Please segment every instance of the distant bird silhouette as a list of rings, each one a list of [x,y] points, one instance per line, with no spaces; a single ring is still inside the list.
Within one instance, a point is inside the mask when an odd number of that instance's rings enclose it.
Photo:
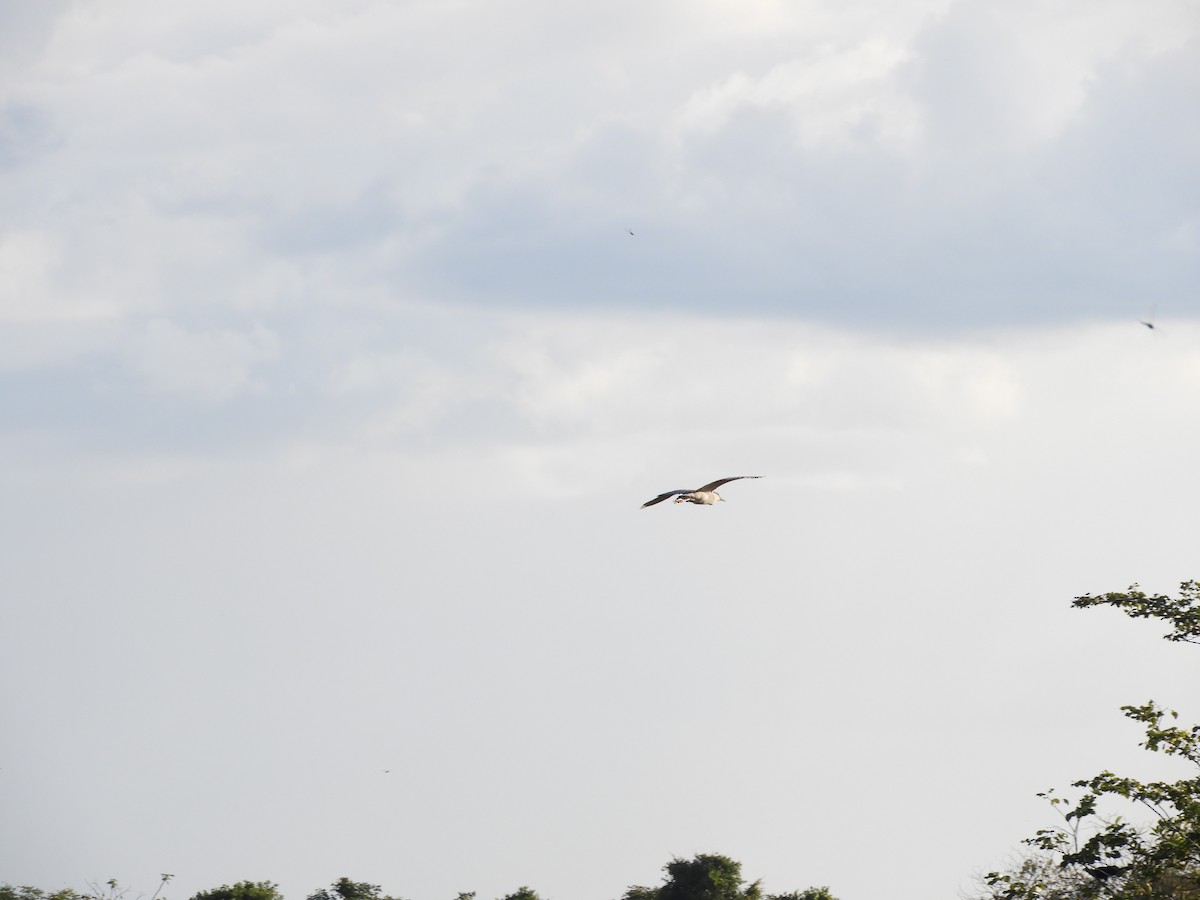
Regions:
[[[635,233],[632,229],[626,228],[626,232],[631,235],[635,235]]]
[[[675,497],[674,503],[686,502],[701,505],[713,505],[717,502],[724,502],[715,489],[731,481],[743,479],[756,479],[764,476],[735,476],[714,481],[694,490],[682,489],[665,492],[642,504],[641,508],[646,508],[662,502],[671,497]]]
[[[1139,323],[1151,330],[1155,330],[1154,320],[1156,311],[1156,307],[1152,307],[1151,314],[1148,321],[1144,320],[1139,320]]]

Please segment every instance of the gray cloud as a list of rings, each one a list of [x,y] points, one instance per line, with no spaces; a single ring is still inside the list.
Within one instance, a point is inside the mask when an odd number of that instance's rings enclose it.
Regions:
[[[1128,315],[1140,292],[1186,308],[1195,294],[1190,196],[1197,140],[1186,113],[1196,92],[1194,24],[1170,5],[1134,24],[1109,7],[1053,18],[1030,6],[1002,12],[987,5],[952,4],[942,13],[915,7],[887,33],[853,20],[767,14],[778,35],[761,23],[719,33],[714,10],[693,13],[671,64],[642,37],[624,37],[625,8],[582,32],[549,10],[534,10],[522,27],[475,21],[488,43],[465,35],[447,49],[430,42],[458,23],[456,12],[366,7],[335,17],[280,18],[270,11],[241,27],[214,14],[190,37],[167,16],[125,36],[83,7],[61,24],[44,57],[9,88],[16,153],[36,156],[36,165],[0,180],[14,226],[54,233],[65,249],[62,278],[109,290],[132,308],[223,299],[196,295],[190,268],[216,268],[244,282],[267,253],[300,268],[326,257],[353,291],[512,307],[734,311],[746,309],[865,327],[988,326]],[[53,122],[58,144],[40,148],[27,133],[33,122]],[[27,192],[33,178],[56,185],[52,194]],[[175,274],[162,258],[190,257]],[[650,11],[649,32],[671,30]],[[86,34],[95,47],[73,60]]]

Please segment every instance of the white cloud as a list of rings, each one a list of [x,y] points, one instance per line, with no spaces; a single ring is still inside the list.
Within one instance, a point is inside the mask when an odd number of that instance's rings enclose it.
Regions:
[[[90,294],[82,285],[75,291],[63,284],[62,274],[64,260],[59,238],[53,232],[42,230],[0,232],[0,323],[43,323],[56,322],[68,324],[81,320],[101,319],[113,316],[120,307],[107,298]]]
[[[215,331],[188,331],[166,320],[152,320],[129,341],[129,359],[133,370],[142,377],[150,390],[188,395],[205,403],[225,400],[243,391],[261,389],[263,383],[255,377],[255,367],[278,357],[279,341],[272,332],[260,325],[247,332]]]
[[[888,150],[902,150],[914,138],[917,125],[917,108],[911,99],[897,89],[895,73],[908,57],[905,48],[876,39],[845,49],[823,46],[801,58],[777,64],[759,78],[737,71],[720,85],[695,94],[684,105],[679,116],[681,130],[709,135],[724,128],[741,107],[776,109],[788,118],[797,149],[831,151],[866,140],[877,140]]]
[[[1047,5],[1035,3],[956,2],[926,27],[911,48],[909,85],[925,110],[925,151],[937,157],[969,155],[984,158],[1007,157],[1056,138],[1075,125],[1101,74],[1111,66],[1138,65],[1161,55],[1184,51],[1198,24],[1182,3],[1170,2],[1156,6],[1151,15],[1122,3]]]
[[[33,318],[47,314],[45,306],[50,294],[47,279],[58,254],[47,236],[27,233],[0,234],[0,304],[0,315],[7,320]]]
[[[431,436],[443,432],[445,418],[470,403],[474,389],[473,380],[462,372],[416,351],[393,353],[369,353],[353,356],[337,365],[327,378],[327,389],[336,403],[360,402],[364,418],[357,436],[368,444],[407,444],[415,433]]]
[[[298,445],[318,468],[338,459],[379,472],[420,470],[429,476],[410,490],[500,498],[539,496],[600,497],[621,486],[630,491],[664,476],[707,478],[709,470],[761,469],[792,488],[841,491],[906,490],[944,475],[972,480],[1032,467],[1038,478],[1064,464],[1085,469],[1092,464],[1076,458],[1077,434],[1093,433],[1115,414],[1128,424],[1124,439],[1105,438],[1133,469],[1147,447],[1138,442],[1194,390],[1200,364],[1189,340],[1196,325],[1176,320],[1158,329],[1171,337],[1158,339],[1132,321],[1102,329],[1055,332],[1049,336],[994,335],[971,342],[894,340],[783,322],[701,320],[690,317],[634,317],[623,322],[587,317],[516,316],[497,320],[498,334],[469,336],[447,319],[442,336],[416,350],[360,352],[351,344],[331,347],[324,396],[310,398],[305,433],[279,433],[242,452],[270,455]],[[251,378],[250,365],[217,367],[209,338],[203,371],[212,380],[223,372],[230,381],[205,381],[188,365],[174,380],[230,390]],[[1175,443],[1184,448],[1200,440],[1181,419]],[[1124,359],[1118,367],[1096,368],[1095,359]],[[247,355],[244,336],[236,344]]]

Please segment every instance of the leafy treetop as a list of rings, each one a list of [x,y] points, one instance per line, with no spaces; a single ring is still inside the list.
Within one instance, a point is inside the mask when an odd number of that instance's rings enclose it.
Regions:
[[[189,900],[284,900],[278,889],[278,885],[270,881],[253,882],[249,881],[242,881],[232,885],[223,885],[217,888],[199,892],[192,896]]]
[[[374,885],[364,882],[353,882],[349,878],[342,877],[328,888],[319,890],[308,896],[307,900],[400,900],[400,898],[395,898],[381,894],[381,889],[379,885]]]
[[[1063,818],[1061,826],[1042,829],[1024,842],[1037,852],[1010,871],[989,873],[984,880],[988,888],[987,900],[1123,900],[1137,897],[1158,900],[1200,900],[1200,725],[1181,727],[1175,724],[1179,714],[1150,702],[1122,707],[1124,714],[1144,727],[1143,749],[1181,758],[1195,768],[1194,776],[1176,781],[1143,781],[1106,772],[1072,783],[1083,792],[1074,802],[1049,790],[1041,794]],[[1179,598],[1146,595],[1134,585],[1128,592],[1078,597],[1072,605],[1079,608],[1110,604],[1134,618],[1157,618],[1170,624],[1173,630],[1164,636],[1168,640],[1200,644],[1200,582],[1183,581]],[[1142,827],[1105,810],[1111,802],[1130,803],[1152,813],[1150,824]]]
[[[53,892],[48,892],[32,886],[14,886],[5,884],[0,886],[0,900],[83,900],[83,895],[69,888]]]
[[[1200,582],[1189,580],[1181,583],[1178,598],[1162,595],[1146,595],[1136,583],[1125,592],[1112,592],[1097,596],[1087,595],[1077,597],[1071,605],[1078,608],[1106,605],[1120,609],[1133,618],[1156,618],[1170,624],[1173,630],[1164,635],[1165,640],[1200,644]]]
[[[760,880],[747,885],[741,874],[741,863],[721,854],[698,854],[692,859],[675,858],[664,867],[667,874],[662,885],[657,887],[630,886],[621,900],[837,900],[829,892],[828,888],[810,888],[802,892],[763,896]]]

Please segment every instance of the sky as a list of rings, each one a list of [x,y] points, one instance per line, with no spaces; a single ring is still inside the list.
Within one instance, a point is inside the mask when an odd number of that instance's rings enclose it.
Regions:
[[[81,888],[113,878],[147,898],[168,871],[170,900],[238,880],[272,880],[296,900],[345,875],[409,900],[500,896],[528,884],[549,900],[616,900],[629,884],[655,885],[671,857],[724,852],[773,893],[826,884],[842,900],[955,898],[1056,818],[1036,793],[1106,769],[1147,778],[1179,771],[1144,751],[1119,706],[1153,699],[1200,720],[1197,652],[1110,610],[1072,611],[1072,597],[1140,585],[1164,593],[1197,576],[1200,413],[1200,14],[1191,0],[1028,0],[487,2],[0,0],[0,848],[0,882]],[[658,493],[732,475],[764,475],[727,485],[715,507],[639,504]]]

